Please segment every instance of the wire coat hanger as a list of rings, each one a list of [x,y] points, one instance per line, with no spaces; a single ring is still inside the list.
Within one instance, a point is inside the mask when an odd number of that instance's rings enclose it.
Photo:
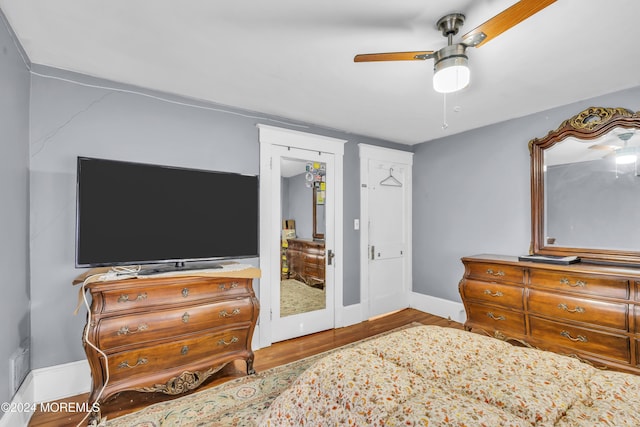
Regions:
[[[380,182],[379,184],[385,186],[402,187],[402,183],[397,179],[393,176],[393,168],[389,168],[389,176],[381,181]]]

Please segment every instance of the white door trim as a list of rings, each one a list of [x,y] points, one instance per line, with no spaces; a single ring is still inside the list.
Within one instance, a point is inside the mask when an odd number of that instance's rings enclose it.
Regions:
[[[404,265],[405,273],[402,277],[406,278],[401,285],[408,295],[412,289],[412,175],[413,153],[409,152],[364,144],[358,144],[360,160],[360,222],[361,226],[360,237],[360,301],[362,309],[362,321],[366,320],[370,317],[369,304],[369,265],[368,261],[369,253],[369,215],[368,211],[369,201],[368,185],[369,179],[368,164],[369,160],[376,160],[397,163],[406,165],[409,178],[403,188],[405,192],[407,203],[406,210],[407,214],[405,232],[405,237],[407,244],[407,254]]]
[[[259,347],[266,347],[272,344],[271,316],[271,288],[280,284],[280,230],[272,228],[275,212],[279,212],[279,207],[273,207],[274,196],[271,184],[272,175],[271,164],[274,146],[290,147],[335,154],[335,246],[334,271],[335,275],[334,310],[334,323],[336,328],[344,325],[343,302],[343,171],[344,140],[261,124],[256,124],[259,130],[260,159],[260,267],[262,274],[259,287],[260,312],[259,321]]]

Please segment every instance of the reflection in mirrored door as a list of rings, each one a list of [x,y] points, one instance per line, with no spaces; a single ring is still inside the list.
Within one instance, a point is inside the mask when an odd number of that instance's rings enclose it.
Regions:
[[[280,293],[280,318],[326,309],[325,244],[324,238],[325,222],[326,163],[315,161],[281,157],[282,247]]]
[[[271,288],[271,311],[272,343],[283,340],[333,328],[335,316],[334,263],[329,262],[328,252],[333,254],[335,238],[334,211],[335,193],[332,189],[334,178],[334,154],[280,146],[273,146],[271,183],[275,194],[274,207],[278,209],[272,226],[277,228],[279,236],[279,286]]]

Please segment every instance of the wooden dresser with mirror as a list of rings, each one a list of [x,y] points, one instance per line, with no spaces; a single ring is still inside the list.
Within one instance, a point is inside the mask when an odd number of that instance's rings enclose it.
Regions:
[[[501,338],[514,338],[534,347],[577,356],[598,366],[640,374],[640,178],[638,171],[640,152],[640,114],[621,108],[592,107],[567,120],[543,138],[530,140],[532,238],[530,254],[550,258],[543,262],[519,261],[518,256],[482,255],[464,257],[465,274],[458,286],[467,315],[466,328]],[[561,264],[569,257],[579,257],[579,263]]]

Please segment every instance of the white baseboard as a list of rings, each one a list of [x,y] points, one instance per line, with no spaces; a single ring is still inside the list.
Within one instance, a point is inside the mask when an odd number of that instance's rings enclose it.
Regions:
[[[78,361],[34,370],[32,372],[34,379],[34,394],[33,398],[36,403],[51,401],[84,393],[89,392],[91,388],[91,375],[87,359]]]
[[[410,307],[425,312],[438,316],[450,319],[463,324],[466,320],[466,312],[462,303],[448,300],[423,294],[414,292],[411,293],[411,302]]]
[[[19,426],[26,427],[32,415],[31,409],[34,402],[33,396],[34,394],[33,374],[30,372],[25,378],[15,395],[10,403],[10,407],[8,412],[5,412],[0,420],[0,427],[14,427]],[[28,405],[29,410],[17,410],[20,409],[26,409],[24,405]]]
[[[462,303],[443,299],[423,294],[412,292],[410,295],[411,302],[410,307],[421,311],[445,318],[449,318],[454,321],[461,323],[466,322],[466,312]],[[344,327],[356,324],[366,320],[363,316],[363,311],[362,304],[360,303],[343,307],[341,313],[340,320],[340,324],[336,324],[336,327]]]
[[[86,360],[74,362],[32,370],[27,376],[13,398],[11,404],[11,408],[19,409],[32,408],[35,404],[52,401],[89,392],[91,385],[91,379],[89,366]],[[6,427],[27,426],[32,413],[30,410],[6,412],[0,420],[0,427]]]

